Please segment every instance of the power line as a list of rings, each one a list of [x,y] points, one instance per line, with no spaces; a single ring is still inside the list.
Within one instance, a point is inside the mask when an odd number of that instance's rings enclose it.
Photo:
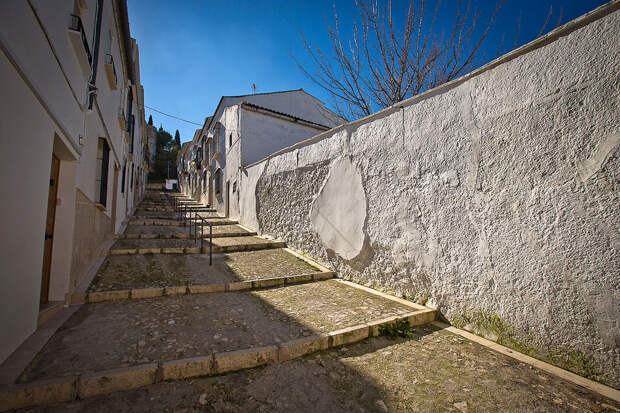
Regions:
[[[144,107],[156,112],[184,122],[200,126],[203,126],[203,124],[190,121],[186,120],[176,116],[168,114],[164,112],[158,110],[146,105],[144,105]]]

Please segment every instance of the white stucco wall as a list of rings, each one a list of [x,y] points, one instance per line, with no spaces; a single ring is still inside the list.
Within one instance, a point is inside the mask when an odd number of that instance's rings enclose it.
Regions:
[[[279,150],[309,138],[321,132],[322,130],[289,120],[276,117],[266,114],[242,108],[241,121],[240,120],[242,134],[241,143],[241,161],[243,165],[248,165],[254,163]]]
[[[618,84],[620,45],[620,16],[617,1],[560,28],[550,34],[458,80],[359,121],[331,131],[286,150],[248,168],[241,198],[241,223],[280,238],[338,271],[339,276],[406,296],[437,308],[450,320],[508,343],[520,342],[538,356],[616,387],[620,386],[620,272],[619,195],[620,91]],[[336,196],[338,187],[360,201],[353,205]],[[329,219],[318,224],[313,208],[319,207]],[[352,218],[335,211],[338,205],[353,208]],[[362,189],[351,188],[351,181],[359,175]],[[366,211],[355,209],[365,199]],[[341,239],[333,235],[344,230]]]
[[[53,123],[39,107],[38,102],[34,99],[4,55],[0,53],[0,76],[3,93],[12,99],[0,99],[0,113],[8,118],[20,119],[24,113],[28,114],[27,122],[0,122],[0,134],[3,148],[0,152],[0,186],[5,194],[0,205],[0,214],[4,236],[0,238],[0,360],[4,360],[36,327],[39,304],[43,250],[43,244],[53,140]]]
[[[23,1],[9,0],[0,4],[0,88],[9,98],[0,103],[0,135],[4,144],[1,158],[2,185],[7,195],[1,208],[5,232],[0,241],[3,256],[0,262],[0,363],[36,328],[39,310],[45,225],[52,153],[61,160],[52,254],[49,300],[63,302],[98,255],[103,242],[112,235],[113,165],[118,164],[126,157],[127,147],[117,117],[122,90],[125,82],[117,32],[111,51],[114,56],[118,78],[117,91],[110,88],[105,69],[108,30],[117,31],[112,2],[103,2],[101,40],[97,79],[97,104],[92,111],[85,111],[88,74],[83,73],[68,31],[74,7],[74,1],[51,2],[42,0]],[[108,204],[104,211],[95,206],[100,191],[96,181],[98,140],[106,137],[111,147],[108,174]],[[86,0],[82,18],[89,45],[93,53],[92,37],[96,7],[96,0]],[[141,164],[140,127],[137,125],[134,159]],[[125,219],[124,198],[118,194],[118,226]],[[134,99],[136,122],[142,122],[143,111],[139,113]],[[134,186],[137,195],[130,196],[129,205],[135,203],[140,190]]]

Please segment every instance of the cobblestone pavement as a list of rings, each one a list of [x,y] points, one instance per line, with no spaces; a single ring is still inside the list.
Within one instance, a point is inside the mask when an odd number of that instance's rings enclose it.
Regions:
[[[215,412],[220,413],[263,412],[267,413],[354,412],[528,412],[535,413],[558,412],[617,412],[620,405],[563,380],[447,332],[428,327],[417,328],[413,338],[392,340],[381,337],[367,340],[339,350],[319,353],[282,363],[220,376],[163,382],[136,390],[116,393],[80,401],[27,410],[34,413],[87,412],[95,413],[122,412]]]
[[[450,333],[430,326],[417,327],[412,337],[390,340],[384,337],[369,339],[345,348],[318,353],[283,363],[218,376],[164,382],[131,391],[119,392],[74,402],[23,410],[39,412],[274,412],[619,412],[619,405],[596,394]],[[317,333],[323,333],[411,311],[409,307],[333,280],[254,291],[211,293],[85,304],[56,332],[21,375],[20,382],[71,375],[273,344]],[[213,267],[208,265],[208,256],[203,254],[107,256],[89,289],[93,291],[217,283],[311,273],[319,270],[282,249],[263,250],[214,255]],[[187,246],[188,239],[119,239],[113,248],[141,248]],[[127,227],[127,234],[187,234],[188,228],[171,226],[141,226],[134,224]],[[256,236],[214,238],[215,245],[243,245],[249,242],[270,242]],[[154,191],[147,194],[151,204],[163,204],[168,196]],[[240,226],[214,226],[215,231],[243,231]]]
[[[282,342],[319,332],[323,333],[391,316],[410,312],[411,308],[376,295],[331,281],[324,281],[259,291],[204,294],[89,304],[84,305],[50,340],[24,373],[21,380],[25,381],[128,366],[132,364],[185,358]]]
[[[195,247],[200,246],[200,239],[196,242],[192,239],[181,239],[173,238],[171,239],[119,239],[112,245],[111,249],[124,249],[147,248],[174,248]]]
[[[218,247],[235,246],[241,246],[247,244],[270,244],[274,241],[267,239],[262,238],[255,236],[241,236],[237,237],[215,238],[213,240],[213,245]]]
[[[267,278],[311,273],[318,272],[318,270],[301,259],[289,253],[282,249],[270,249],[266,250],[241,252],[227,254],[226,266],[241,280],[247,280],[261,278]]]
[[[184,235],[189,233],[189,229],[187,227],[169,226],[166,227],[148,226],[128,225],[125,234],[153,234],[176,235]]]
[[[208,254],[156,254],[134,255],[113,255],[107,257],[90,286],[89,291],[102,291],[141,288],[220,283],[313,273],[319,270],[293,255],[281,249],[270,249],[257,251],[222,254],[214,254],[212,267],[208,265]]]

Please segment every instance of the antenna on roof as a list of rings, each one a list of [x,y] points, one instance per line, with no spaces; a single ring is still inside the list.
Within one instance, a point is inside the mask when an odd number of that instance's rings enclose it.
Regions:
[[[256,93],[257,89],[257,87],[255,83],[254,82],[251,86],[252,92],[254,94]]]

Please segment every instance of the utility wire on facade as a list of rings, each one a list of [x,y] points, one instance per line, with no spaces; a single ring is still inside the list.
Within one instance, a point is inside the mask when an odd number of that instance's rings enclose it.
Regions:
[[[198,123],[186,120],[176,116],[172,115],[166,113],[146,105],[144,105],[144,107],[161,114],[167,116],[171,117],[184,122],[200,126],[204,126],[203,125],[202,123]]]

